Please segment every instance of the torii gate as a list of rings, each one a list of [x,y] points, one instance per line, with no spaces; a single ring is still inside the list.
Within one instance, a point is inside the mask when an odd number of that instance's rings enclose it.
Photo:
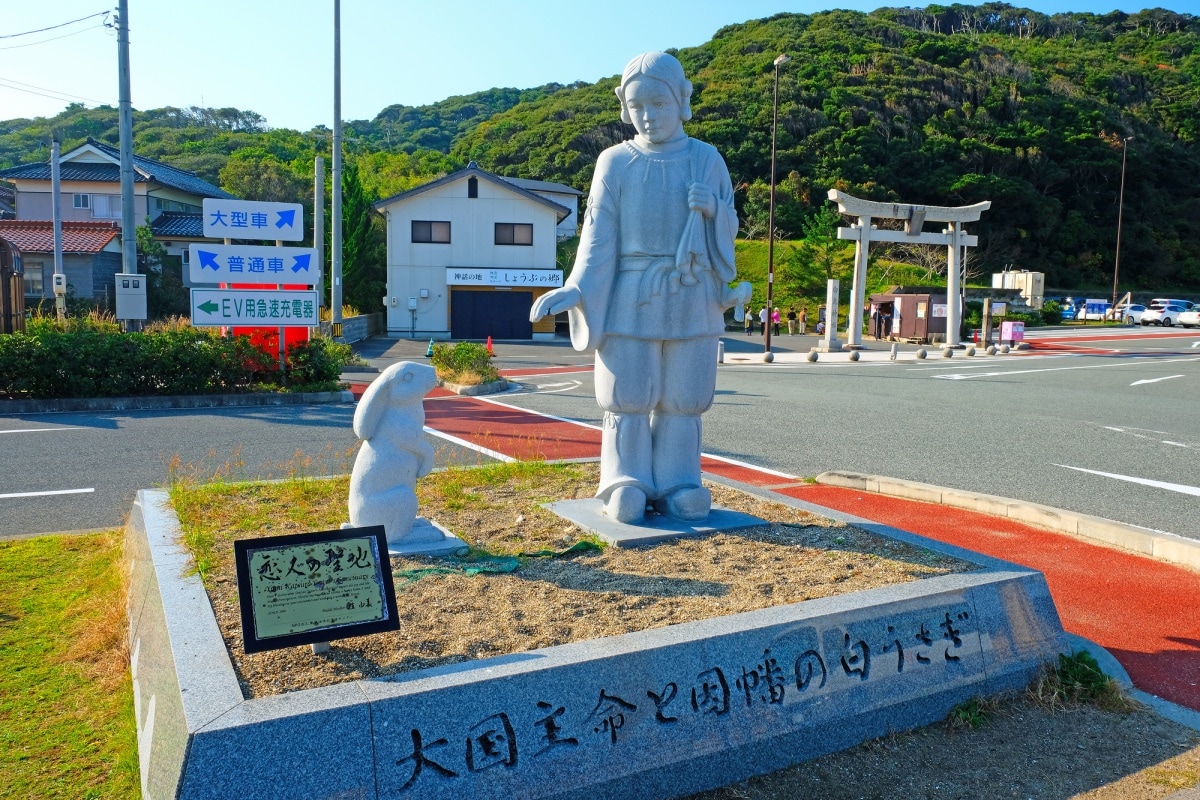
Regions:
[[[828,193],[828,200],[838,203],[839,213],[858,216],[858,224],[838,228],[838,239],[856,241],[854,280],[851,291],[847,336],[847,347],[861,349],[868,252],[871,241],[946,245],[948,249],[947,325],[946,344],[950,346],[957,344],[961,323],[959,275],[961,247],[977,246],[978,237],[966,234],[962,227],[963,223],[978,221],[982,213],[990,208],[990,200],[969,206],[953,207],[926,206],[870,201],[850,196],[832,188]],[[904,231],[874,229],[872,218],[901,219],[906,222]],[[942,233],[922,232],[925,221],[949,223]],[[836,312],[829,318],[836,320]]]

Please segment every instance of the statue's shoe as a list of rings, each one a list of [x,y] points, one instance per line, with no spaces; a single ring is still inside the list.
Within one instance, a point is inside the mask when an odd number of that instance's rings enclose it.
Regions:
[[[665,498],[655,501],[655,508],[661,514],[682,520],[690,521],[701,520],[707,517],[711,509],[711,492],[705,487],[691,487],[677,490]]]
[[[646,493],[634,486],[622,486],[613,490],[603,509],[605,514],[620,522],[628,524],[638,522],[644,519],[646,508]]]

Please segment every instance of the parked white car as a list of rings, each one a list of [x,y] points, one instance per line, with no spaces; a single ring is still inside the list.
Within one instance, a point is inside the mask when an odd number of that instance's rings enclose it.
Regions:
[[[1115,311],[1111,312],[1110,319],[1122,321],[1126,324],[1132,325],[1140,322],[1146,310],[1146,306],[1139,304],[1129,304],[1131,305],[1118,307]]]
[[[1180,313],[1176,321],[1180,325],[1185,328],[1200,327],[1200,306],[1198,306]]]
[[[1139,324],[1145,326],[1151,324],[1159,325],[1168,327],[1173,326],[1178,319],[1180,314],[1184,313],[1188,310],[1184,305],[1168,304],[1157,308],[1153,308],[1147,309],[1143,314]]]

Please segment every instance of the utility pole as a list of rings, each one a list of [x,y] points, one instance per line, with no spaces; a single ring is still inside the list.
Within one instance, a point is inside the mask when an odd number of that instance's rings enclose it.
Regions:
[[[318,305],[323,306],[325,302],[323,280],[325,247],[324,242],[324,182],[325,170],[323,157],[317,155],[314,160],[314,177],[313,246],[317,251],[317,265],[316,287],[318,294]]]
[[[331,273],[331,334],[333,338],[340,338],[342,334],[342,174],[341,70],[340,57],[340,0],[334,0],[334,112],[332,154],[332,168]]]
[[[52,197],[52,210],[54,275],[52,283],[54,293],[57,319],[61,322],[65,317],[65,279],[63,275],[63,255],[62,224],[60,204],[61,181],[60,176],[60,144],[56,137],[52,140],[51,159]]]
[[[119,0],[117,24],[119,63],[119,121],[122,216],[123,274],[136,274],[136,238],[134,208],[134,179],[132,141],[132,117],[129,54],[128,0]]]

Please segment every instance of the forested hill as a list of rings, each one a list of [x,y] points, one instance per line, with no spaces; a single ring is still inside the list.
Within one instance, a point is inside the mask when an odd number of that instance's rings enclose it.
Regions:
[[[941,205],[993,202],[975,227],[983,272],[1011,266],[1045,271],[1054,287],[1111,285],[1123,143],[1129,137],[1121,248],[1121,280],[1145,289],[1200,287],[1200,18],[1158,9],[1135,13],[1042,15],[995,2],[988,5],[782,15],[723,28],[705,45],[676,51],[695,86],[690,134],[715,144],[725,157],[735,182],[744,235],[764,236],[770,159],[773,59],[783,51],[793,59],[781,69],[777,226],[785,236],[801,235],[805,217],[822,207],[831,186],[874,199]],[[500,174],[564,182],[586,191],[597,154],[633,132],[618,120],[613,77],[592,84],[550,85],[524,91],[497,89],[420,108],[389,106],[374,119],[347,123],[347,151],[369,195],[386,196],[473,161]],[[134,116],[138,153],[196,171],[236,194],[263,199],[311,194],[311,156],[329,148],[329,130],[269,130],[258,115],[233,109],[159,109]],[[0,166],[47,158],[47,132],[53,126],[69,148],[88,135],[116,144],[116,110],[73,108],[53,119],[0,121]]]

